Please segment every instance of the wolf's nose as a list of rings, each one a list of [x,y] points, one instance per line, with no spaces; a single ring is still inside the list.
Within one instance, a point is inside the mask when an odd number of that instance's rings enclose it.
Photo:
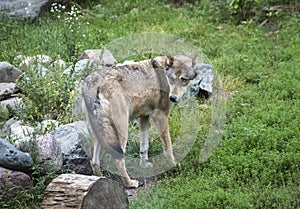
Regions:
[[[176,103],[177,101],[177,97],[173,95],[172,95],[169,97],[172,102]]]

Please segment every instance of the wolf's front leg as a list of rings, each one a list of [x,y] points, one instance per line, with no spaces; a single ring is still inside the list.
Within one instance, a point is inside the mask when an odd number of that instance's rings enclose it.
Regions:
[[[149,141],[149,129],[150,125],[149,116],[143,116],[145,117],[141,117],[139,121],[140,127],[140,167],[143,168],[148,168],[153,166],[153,164],[152,163],[148,161],[148,157]]]
[[[163,111],[156,111],[153,115],[153,120],[162,140],[164,152],[165,157],[167,157],[175,166],[176,164],[175,159],[173,153],[172,144],[170,135],[169,131],[168,118],[168,113],[166,113]]]

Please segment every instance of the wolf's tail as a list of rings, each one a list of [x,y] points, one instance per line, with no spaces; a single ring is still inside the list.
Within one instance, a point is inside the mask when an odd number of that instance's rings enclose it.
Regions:
[[[99,99],[97,96],[98,93],[96,87],[90,88],[86,82],[84,82],[82,88],[83,101],[82,108],[84,110],[87,122],[88,122],[89,129],[94,141],[97,140],[105,150],[107,152],[111,154],[115,159],[120,159],[124,157],[124,152],[122,148],[118,139],[118,133],[116,128],[112,120],[107,112],[103,108]]]

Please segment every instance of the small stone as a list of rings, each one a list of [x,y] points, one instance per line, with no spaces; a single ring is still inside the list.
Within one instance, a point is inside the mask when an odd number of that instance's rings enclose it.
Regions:
[[[108,66],[108,67],[113,65],[116,61],[112,54],[109,50],[105,49],[104,50],[100,49],[92,49],[88,50],[85,50],[81,56],[80,55],[79,60],[84,59],[89,59],[93,60],[93,62],[99,65],[101,65]]]
[[[15,82],[15,80],[23,73],[19,69],[10,64],[6,62],[0,62],[0,82],[5,83]]]
[[[37,66],[41,69],[48,66],[52,63],[52,58],[46,55],[37,55],[30,57],[26,57],[20,64],[19,66],[22,70]]]
[[[2,100],[10,97],[14,94],[18,93],[20,89],[19,89],[15,83],[0,83],[0,100]]]

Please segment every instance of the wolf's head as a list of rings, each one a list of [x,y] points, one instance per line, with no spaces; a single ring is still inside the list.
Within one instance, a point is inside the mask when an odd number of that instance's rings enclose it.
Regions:
[[[189,82],[194,79],[197,75],[197,72],[195,67],[197,63],[198,52],[192,58],[182,55],[178,55],[172,56],[168,54],[166,56],[165,70],[168,82],[170,89],[169,98],[172,102],[176,103],[179,102],[187,91]]]

